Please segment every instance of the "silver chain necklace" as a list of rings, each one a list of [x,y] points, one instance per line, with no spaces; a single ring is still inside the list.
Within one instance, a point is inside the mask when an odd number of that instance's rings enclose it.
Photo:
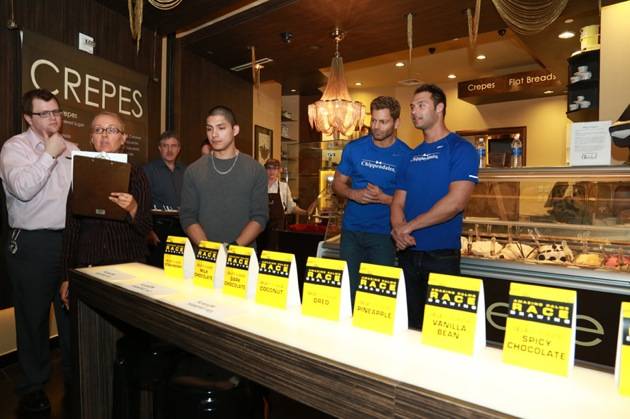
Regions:
[[[234,168],[239,156],[239,151],[236,151],[236,155],[232,164],[230,168],[224,171],[221,171],[216,167],[214,157],[214,153],[211,153],[211,158],[213,167],[216,172],[221,175],[226,175],[230,173],[233,169]]]

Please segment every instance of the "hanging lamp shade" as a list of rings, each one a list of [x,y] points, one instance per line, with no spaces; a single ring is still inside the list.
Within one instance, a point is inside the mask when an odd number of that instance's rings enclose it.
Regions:
[[[326,135],[332,135],[336,139],[341,135],[349,136],[357,129],[362,127],[365,114],[365,108],[359,101],[353,101],[349,93],[344,75],[343,60],[339,53],[338,44],[344,34],[337,28],[332,34],[337,44],[335,56],[332,58],[331,67],[331,71],[322,98],[314,103],[308,106],[308,114],[311,127]]]

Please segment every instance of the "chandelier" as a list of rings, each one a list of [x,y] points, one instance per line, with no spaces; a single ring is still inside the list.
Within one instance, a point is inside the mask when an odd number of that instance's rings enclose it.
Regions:
[[[362,127],[365,114],[365,108],[360,102],[352,100],[348,90],[344,74],[343,60],[339,52],[339,44],[345,35],[338,27],[331,34],[336,43],[335,54],[331,63],[331,72],[325,89],[321,99],[308,106],[308,114],[311,127],[326,135],[333,135],[333,139],[339,139],[340,135],[350,136],[356,130]]]

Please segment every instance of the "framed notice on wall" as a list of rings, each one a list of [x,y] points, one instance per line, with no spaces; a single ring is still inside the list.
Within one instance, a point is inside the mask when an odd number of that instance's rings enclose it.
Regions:
[[[265,162],[273,156],[273,130],[256,125],[255,126],[254,132],[255,142],[254,140],[255,145],[254,156],[257,161],[264,165]]]

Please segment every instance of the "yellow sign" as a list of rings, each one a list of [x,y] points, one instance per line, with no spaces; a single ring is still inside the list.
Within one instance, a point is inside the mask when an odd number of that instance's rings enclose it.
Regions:
[[[429,277],[422,332],[422,343],[429,345],[468,355],[472,355],[485,345],[485,312],[482,280],[465,277],[431,273]]]
[[[218,285],[215,280],[217,276],[218,266],[222,266],[225,262],[225,257],[223,245],[221,243],[206,241],[201,241],[196,255],[195,270],[193,278],[193,282],[195,285],[211,289],[217,287]]]
[[[168,236],[165,249],[163,261],[165,274],[171,277],[182,279],[185,277],[184,268],[184,255],[186,244],[188,239],[184,237],[172,236]]]
[[[626,396],[630,396],[630,302],[623,302],[621,306],[621,311],[619,327],[619,331],[617,349],[617,353],[615,369],[615,378],[620,394]]]
[[[259,304],[285,309],[288,303],[291,280],[293,279],[297,280],[295,270],[294,255],[286,253],[274,252],[266,250],[262,252],[259,266],[255,300]]]
[[[342,260],[336,260],[321,258],[309,257],[307,261],[305,280],[303,289],[302,314],[332,320],[338,320],[342,318],[350,317],[350,300],[348,284],[346,262]]]
[[[405,301],[401,304],[398,300],[398,295],[405,296],[404,283],[402,279],[402,272],[400,268],[365,263],[361,263],[360,267],[358,288],[356,293],[353,317],[352,322],[354,326],[386,334],[393,335],[395,331],[407,327],[406,306]],[[395,327],[397,323],[405,327]],[[403,308],[403,310],[397,310],[397,306]]]
[[[231,245],[228,250],[226,261],[226,265],[224,279],[223,293],[242,298],[246,298],[250,295],[249,290],[251,288],[252,268],[257,267],[256,257],[253,248]]]
[[[567,377],[573,364],[574,357],[575,337],[576,291],[516,283],[510,283],[509,306],[503,349],[503,360],[507,363]]]

